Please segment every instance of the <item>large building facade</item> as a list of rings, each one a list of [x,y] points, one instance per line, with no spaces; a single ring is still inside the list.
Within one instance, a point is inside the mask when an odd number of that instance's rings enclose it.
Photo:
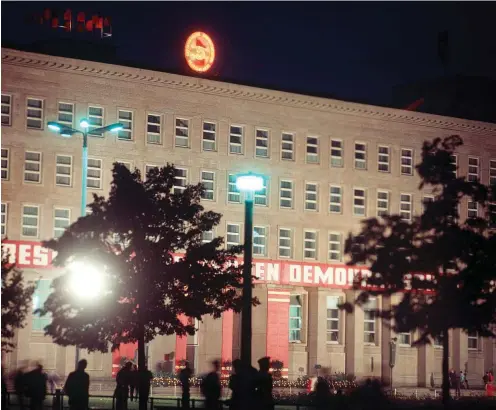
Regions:
[[[401,385],[429,385],[431,376],[440,384],[442,347],[437,344],[417,347],[411,346],[417,334],[394,334],[388,326],[372,316],[369,310],[392,302],[380,298],[348,315],[336,307],[341,301],[353,301],[357,294],[349,288],[356,270],[346,267],[342,246],[349,232],[358,232],[362,218],[400,212],[407,219],[420,212],[428,191],[419,191],[415,165],[419,160],[423,140],[457,134],[466,142],[454,158],[460,175],[480,178],[484,184],[496,179],[496,125],[323,99],[132,68],[2,49],[2,236],[28,279],[39,280],[33,302],[35,308],[43,303],[50,291],[50,282],[59,272],[50,266],[52,255],[40,246],[41,241],[61,234],[80,215],[81,183],[81,139],[60,137],[47,129],[47,121],[55,120],[76,127],[81,118],[88,118],[92,128],[119,121],[126,126],[120,133],[89,136],[88,193],[108,194],[112,164],[117,161],[144,172],[150,167],[173,163],[178,167],[177,185],[202,182],[206,188],[204,207],[223,213],[222,224],[211,234],[225,237],[227,247],[243,242],[243,203],[232,179],[235,173],[251,171],[267,175],[266,189],[255,196],[253,272],[258,278],[254,293],[262,303],[253,312],[253,359],[268,355],[284,363],[283,374],[291,378],[313,373],[317,364],[334,371],[390,379],[389,342],[396,337],[399,349],[392,379]],[[149,364],[152,369],[159,363],[172,369],[180,359],[188,358],[197,372],[205,372],[211,359],[232,360],[240,355],[240,316],[229,312],[220,319],[205,317],[192,338],[158,337],[148,347]],[[31,315],[25,328],[17,332],[17,349],[4,359],[11,369],[24,360],[42,360],[45,367],[64,375],[74,368],[75,348],[55,346],[41,331],[50,319]],[[450,366],[468,372],[469,381],[479,385],[483,372],[496,364],[495,342],[455,330],[451,336]],[[83,351],[81,355],[88,358],[91,377],[110,377],[119,359],[111,354],[88,354]],[[470,204],[462,203],[461,216],[479,212]],[[122,347],[121,355],[132,356],[133,346]]]

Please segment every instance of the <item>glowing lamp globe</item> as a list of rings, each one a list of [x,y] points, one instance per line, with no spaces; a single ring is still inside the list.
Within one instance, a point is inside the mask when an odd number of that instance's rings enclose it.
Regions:
[[[89,299],[97,297],[102,293],[104,286],[104,279],[101,271],[97,270],[95,266],[77,261],[75,261],[68,266],[70,277],[69,286],[72,293],[78,297],[84,299]]]
[[[186,60],[189,67],[194,71],[202,73],[208,71],[213,65],[215,58],[215,48],[212,40],[205,32],[195,32],[189,36],[186,42],[184,51]]]
[[[262,176],[250,174],[242,175],[237,176],[236,181],[236,186],[239,191],[244,192],[256,192],[262,190],[264,187],[264,180]]]

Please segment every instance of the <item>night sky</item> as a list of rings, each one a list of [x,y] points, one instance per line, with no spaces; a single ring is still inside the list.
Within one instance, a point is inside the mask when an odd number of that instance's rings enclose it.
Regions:
[[[42,12],[45,7],[69,8],[74,11],[97,12],[112,17],[113,37],[111,41],[118,49],[119,58],[139,64],[174,71],[184,70],[183,46],[188,35],[195,30],[205,31],[214,39],[218,55],[215,67],[219,79],[227,78],[254,85],[313,94],[326,94],[338,99],[382,105],[389,105],[393,86],[443,76],[444,70],[437,53],[438,32],[448,30],[451,55],[447,75],[459,74],[484,76],[496,79],[496,3],[492,2],[345,2],[147,2],[2,2],[2,44],[11,43],[25,44],[40,38],[40,28],[25,24],[25,16],[32,12]]]

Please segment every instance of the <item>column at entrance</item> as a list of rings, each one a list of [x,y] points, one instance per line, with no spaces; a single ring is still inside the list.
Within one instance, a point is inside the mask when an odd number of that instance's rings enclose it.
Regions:
[[[179,371],[181,366],[181,361],[186,360],[187,354],[187,336],[180,336],[176,335],[175,358],[175,372]],[[184,324],[188,323],[188,318],[184,315],[180,315],[179,320]]]
[[[347,374],[353,374],[358,378],[363,377],[364,373],[364,312],[361,307],[355,305],[352,313],[347,313],[345,321],[345,368]],[[359,292],[352,290],[346,290],[345,292],[346,302],[353,304]]]
[[[289,357],[289,318],[290,290],[282,288],[269,288],[267,291],[267,344],[266,355],[270,357],[271,361],[276,360],[283,363],[282,372],[282,377],[287,377],[288,373]]]
[[[329,360],[329,355],[327,351],[327,298],[328,293],[327,289],[311,288],[308,292],[308,375],[314,375],[316,365],[319,365],[323,368],[330,368],[332,365]]]

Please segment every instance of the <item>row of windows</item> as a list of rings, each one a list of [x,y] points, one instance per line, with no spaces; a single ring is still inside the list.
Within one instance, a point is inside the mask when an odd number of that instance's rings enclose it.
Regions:
[[[27,97],[26,102],[26,125],[28,129],[44,130],[44,99]],[[163,144],[164,121],[163,115],[155,113],[146,113],[146,140],[148,144]],[[176,147],[187,148],[191,147],[191,123],[189,119],[176,117],[174,127],[174,143]],[[218,151],[218,123],[211,121],[203,121],[202,128],[202,151]],[[116,139],[126,141],[134,141],[134,111],[117,109],[117,120],[123,124],[123,129],[118,132]],[[229,153],[243,155],[245,151],[245,126],[232,124],[229,128]],[[269,130],[255,127],[255,157],[262,158],[269,158],[271,149],[272,137]],[[102,133],[92,131],[105,125],[104,107],[88,105],[87,116],[89,124],[89,135],[96,137],[103,137]],[[305,162],[309,164],[320,164],[321,160],[320,137],[307,135],[305,149]],[[283,132],[280,139],[280,156],[282,160],[294,161],[296,157],[295,142],[295,133]],[[364,142],[355,142],[353,148],[354,169],[363,170],[368,170],[369,155],[368,144]],[[343,167],[345,146],[343,139],[331,139],[329,157],[330,167]],[[392,154],[390,145],[379,145],[377,149],[377,171],[387,173],[391,172],[392,160]],[[75,121],[75,103],[58,102],[57,121],[73,128]],[[398,160],[401,175],[412,176],[414,168],[414,150],[410,148],[401,148]],[[8,94],[2,94],[2,125],[12,125],[12,96]],[[476,157],[469,157],[468,170],[468,180],[474,180],[480,178],[480,159]],[[491,160],[489,181],[496,182],[496,160]],[[455,175],[458,163],[457,157],[453,155],[453,163],[455,167]]]

